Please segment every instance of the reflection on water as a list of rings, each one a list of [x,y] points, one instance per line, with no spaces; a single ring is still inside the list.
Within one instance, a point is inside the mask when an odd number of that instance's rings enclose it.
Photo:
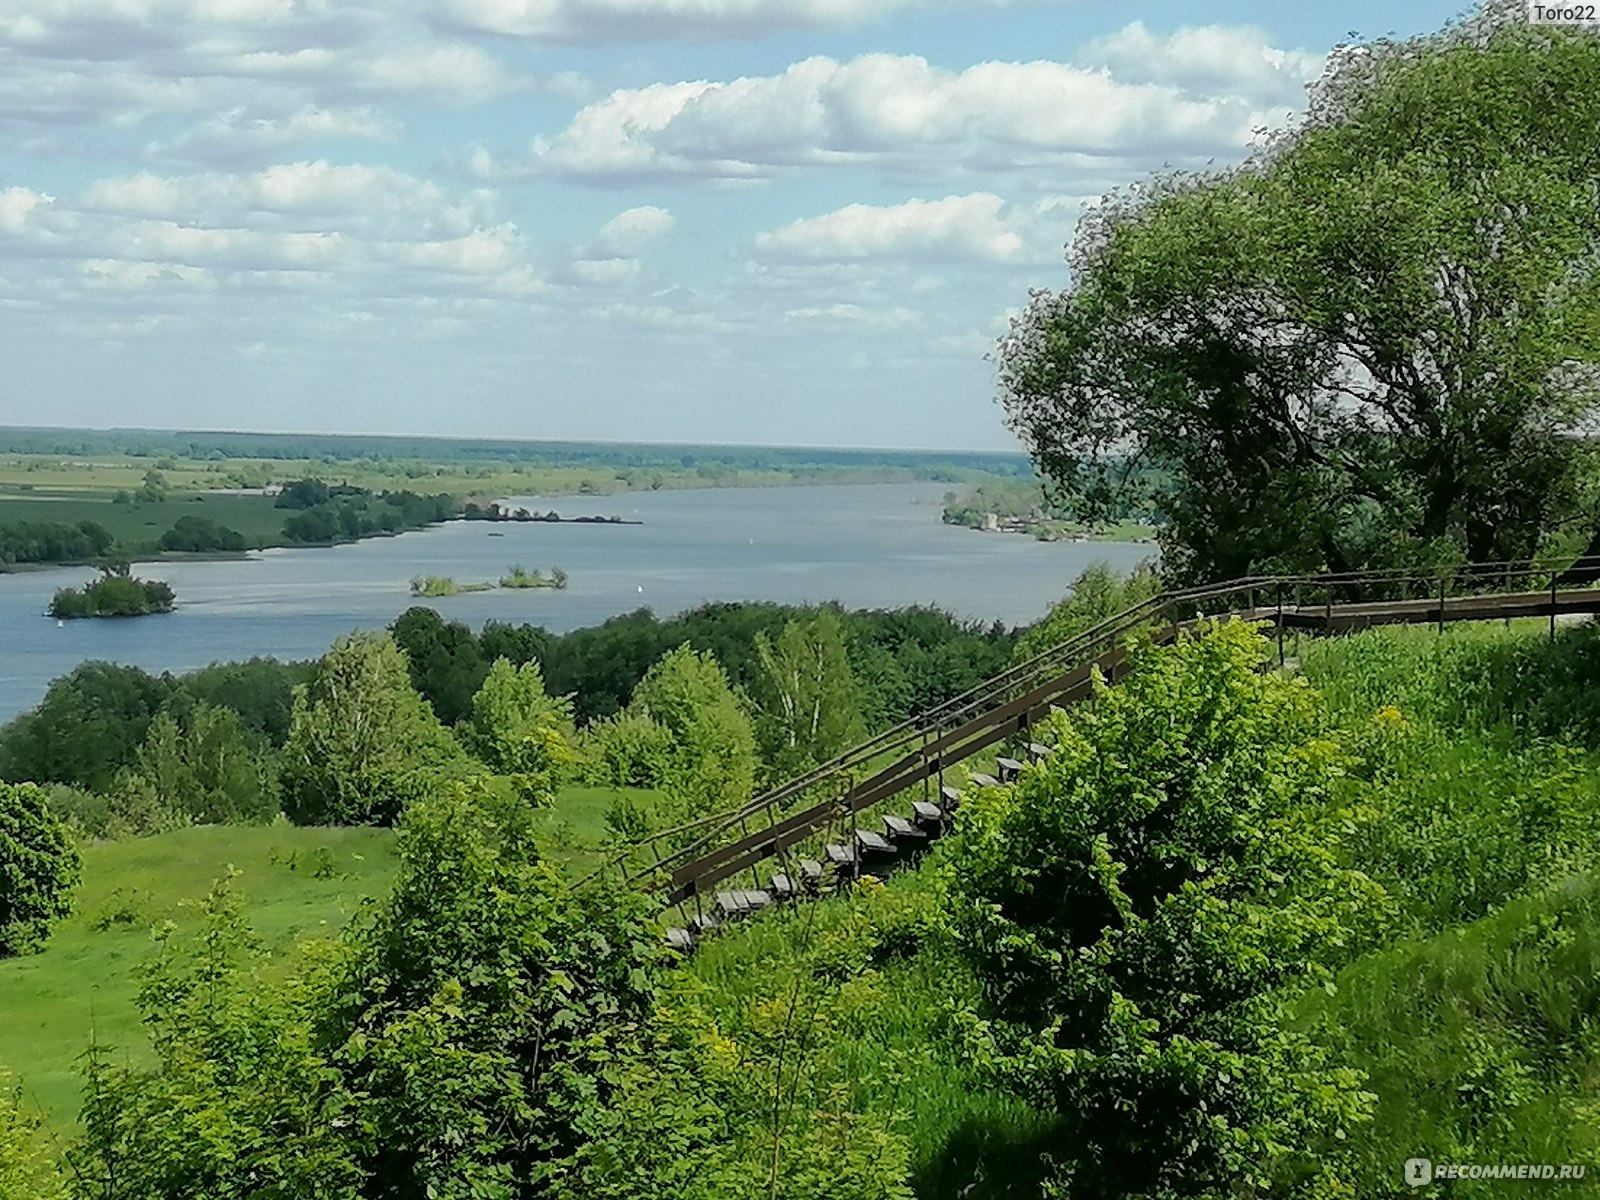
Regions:
[[[637,515],[645,525],[452,523],[435,529],[328,549],[269,550],[246,561],[166,563],[140,569],[172,583],[180,600],[177,612],[125,621],[87,620],[59,625],[41,616],[55,588],[83,582],[94,573],[76,569],[0,576],[0,721],[37,703],[47,684],[83,660],[98,658],[176,672],[215,661],[254,656],[312,658],[350,629],[382,627],[411,604],[408,580],[417,575],[448,575],[462,582],[496,579],[514,563],[545,570],[558,565],[570,573],[568,589],[498,590],[422,602],[477,629],[486,619],[535,623],[560,633],[646,606],[665,616],[711,600],[838,601],[860,609],[932,603],[964,617],[1018,624],[1036,619],[1086,564],[1100,558],[1124,569],[1153,553],[1152,545],[1046,544],[1016,535],[984,534],[943,525],[938,518],[944,484],[682,491],[538,501],[567,515]]]

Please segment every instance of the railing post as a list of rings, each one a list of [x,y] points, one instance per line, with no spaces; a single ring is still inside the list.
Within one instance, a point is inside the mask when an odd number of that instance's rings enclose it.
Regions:
[[[1556,625],[1556,593],[1557,573],[1552,569],[1550,589],[1549,639],[1552,643],[1555,639]]]
[[[1445,626],[1445,607],[1447,572],[1441,571],[1440,575],[1439,586],[1438,633],[1443,634]]]
[[[1285,665],[1284,643],[1283,612],[1283,588],[1280,580],[1276,587],[1276,638],[1280,670]]]

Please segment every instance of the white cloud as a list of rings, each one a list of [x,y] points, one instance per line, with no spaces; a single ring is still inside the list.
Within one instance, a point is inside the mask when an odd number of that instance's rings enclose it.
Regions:
[[[675,226],[675,219],[667,209],[646,204],[626,210],[605,223],[600,229],[594,248],[612,255],[623,255],[635,251],[669,233]]]
[[[983,63],[949,72],[915,56],[872,54],[846,62],[818,56],[794,64],[779,74],[726,81],[684,81],[616,91],[580,111],[565,129],[551,137],[535,138],[524,163],[497,163],[480,151],[473,159],[481,173],[528,171],[599,183],[656,178],[759,179],[799,166],[870,164],[891,172],[940,175],[1033,167],[1122,169],[1127,162],[1157,162],[1169,157],[1202,158],[1241,150],[1264,118],[1262,97],[1224,88],[1208,92],[1161,81],[1125,81],[1102,69],[1048,61]],[[1199,34],[1172,39],[1173,62],[1200,61]],[[1281,86],[1299,88],[1293,71],[1283,71]]]
[[[441,20],[481,31],[550,41],[623,42],[654,40],[691,40],[760,35],[786,30],[838,28],[861,25],[904,10],[953,7],[952,0],[434,0]],[[975,7],[1003,7],[1009,0],[976,0]]]
[[[1253,27],[1220,26],[1186,27],[1165,35],[1150,31],[1142,21],[1134,21],[1118,32],[1087,44],[1078,57],[1085,63],[1104,66],[1128,81],[1174,86],[1193,91],[1228,92],[1260,98],[1267,103],[1300,102],[1303,86],[1321,75],[1327,56],[1271,47],[1264,31]]]
[[[909,256],[1011,262],[1023,257],[1029,247],[1026,238],[1008,218],[1004,201],[993,193],[977,193],[934,200],[914,199],[901,204],[881,207],[853,204],[821,216],[799,220],[779,230],[759,234],[754,243],[760,254],[803,259],[841,260]]]
[[[293,111],[264,115],[239,106],[197,124],[175,137],[151,141],[146,147],[145,156],[160,159],[188,159],[206,162],[224,162],[253,159],[269,153],[309,141],[342,139],[357,140],[393,140],[402,132],[400,123],[371,106],[349,107],[322,107],[304,103]]]

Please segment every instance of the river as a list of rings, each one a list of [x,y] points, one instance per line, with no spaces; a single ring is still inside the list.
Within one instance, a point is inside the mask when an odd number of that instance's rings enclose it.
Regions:
[[[79,568],[0,575],[0,722],[38,703],[50,681],[95,658],[177,673],[213,662],[252,657],[311,658],[352,628],[379,628],[416,602],[477,628],[489,619],[533,623],[561,633],[648,605],[663,617],[708,601],[841,602],[852,609],[934,604],[960,616],[1015,625],[1037,619],[1086,565],[1100,558],[1123,570],[1154,553],[1152,544],[1041,543],[1020,535],[988,534],[941,524],[942,484],[654,491],[605,497],[517,498],[513,502],[578,515],[619,515],[644,525],[461,523],[338,547],[268,550],[244,560],[172,562],[140,566],[135,573],[171,582],[178,596],[176,612],[128,620],[77,620],[60,625],[42,615],[55,588],[84,583],[95,573]],[[448,575],[462,582],[497,579],[513,562],[547,571],[558,564],[570,574],[566,590],[501,590],[419,601],[409,596],[408,583],[416,575]]]

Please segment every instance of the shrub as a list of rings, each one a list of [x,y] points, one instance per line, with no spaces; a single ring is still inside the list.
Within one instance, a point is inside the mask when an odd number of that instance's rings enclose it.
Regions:
[[[50,923],[71,913],[71,894],[80,878],[80,855],[62,824],[51,811],[45,790],[32,784],[0,785],[0,958],[36,949],[48,935]]]
[[[1054,1109],[1070,1132],[1055,1183],[1075,1197],[1266,1195],[1305,1175],[1317,1196],[1350,1194],[1313,1148],[1365,1118],[1367,1099],[1354,1072],[1332,1068],[1309,1040],[1282,1029],[1282,988],[1328,978],[1324,962],[1383,912],[1383,895],[1366,877],[1337,865],[1335,831],[1348,821],[1329,796],[1345,762],[1339,745],[1321,736],[1313,692],[1303,680],[1258,673],[1267,645],[1251,628],[1235,621],[1169,647],[1139,650],[1128,680],[1099,694],[1094,709],[1054,714],[1041,728],[1054,753],[1012,787],[977,793],[954,862],[962,942],[984,986],[972,1043],[978,1061],[1007,1086]]]

